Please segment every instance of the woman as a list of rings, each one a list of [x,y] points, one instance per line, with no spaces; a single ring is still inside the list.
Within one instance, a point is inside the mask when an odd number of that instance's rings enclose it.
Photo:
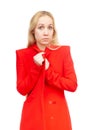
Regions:
[[[16,58],[17,78],[17,91],[22,95],[26,96],[26,100],[24,101],[21,118],[20,125],[20,130],[72,130],[72,127],[71,120],[67,103],[64,91],[68,91],[72,92],[76,91],[77,87],[77,79],[74,67],[74,64],[71,55],[70,50],[70,46],[66,46],[64,45],[62,46],[58,44],[57,35],[55,27],[54,19],[51,13],[46,11],[38,11],[32,18],[30,22],[28,40],[28,44],[27,48],[16,50]]]

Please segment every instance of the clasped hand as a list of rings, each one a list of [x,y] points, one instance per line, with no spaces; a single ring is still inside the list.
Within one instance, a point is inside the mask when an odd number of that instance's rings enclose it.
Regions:
[[[45,61],[45,69],[48,69],[49,65],[49,63],[48,59],[44,57],[45,52],[40,52],[33,57],[34,61],[36,64],[41,66]]]

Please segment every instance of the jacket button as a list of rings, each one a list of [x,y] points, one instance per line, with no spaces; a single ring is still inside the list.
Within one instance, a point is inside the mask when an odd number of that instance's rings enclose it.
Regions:
[[[51,101],[50,99],[49,104],[56,104],[56,101]]]
[[[52,104],[52,101],[50,99],[49,104]]]
[[[54,119],[53,115],[52,117],[51,115],[50,119]]]

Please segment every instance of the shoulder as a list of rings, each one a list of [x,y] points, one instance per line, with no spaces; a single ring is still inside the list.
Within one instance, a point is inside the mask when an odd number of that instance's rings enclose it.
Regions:
[[[17,49],[16,52],[17,55],[24,55],[31,54],[33,50],[32,47],[27,47],[29,48],[25,48]]]
[[[70,48],[72,48],[68,45],[52,45],[48,47],[48,49],[56,54],[62,55],[62,56],[70,54]]]
[[[60,45],[54,48],[57,48],[55,49],[56,53],[61,55],[64,56],[72,54],[71,53],[71,47],[68,45]]]
[[[68,45],[51,45],[47,47],[51,50],[62,50],[62,51],[66,50],[70,50],[70,46]]]
[[[71,47],[68,45],[61,45],[60,47],[63,51],[66,50],[64,51],[69,51]]]
[[[66,58],[67,57],[71,57],[71,46],[67,45],[62,45],[60,49],[60,53],[62,56],[62,57]]]
[[[16,53],[20,53],[21,54],[29,51],[29,49],[27,48],[20,48],[22,49],[18,49],[17,48]]]
[[[59,49],[61,54],[64,56],[72,54],[71,53],[71,47],[68,45],[61,45],[60,49]]]

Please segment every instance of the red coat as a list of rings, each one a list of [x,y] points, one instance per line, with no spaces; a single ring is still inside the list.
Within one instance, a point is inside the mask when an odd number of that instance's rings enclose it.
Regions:
[[[44,62],[42,66],[40,66],[36,65],[33,60],[33,56],[39,52],[40,52],[36,45],[32,45],[31,47],[18,50],[16,50],[16,58],[17,78],[17,89],[19,93],[25,96],[27,94],[26,99],[23,105],[20,126],[20,130],[72,130],[71,121],[67,104],[65,97],[64,90],[73,92],[76,90],[77,86],[77,80],[74,68],[74,65],[71,56],[70,51],[70,47],[68,46],[63,46],[51,49],[50,48],[46,48],[45,53],[46,51],[45,57],[49,60],[50,64],[50,67],[46,70],[45,71],[45,66]]]

